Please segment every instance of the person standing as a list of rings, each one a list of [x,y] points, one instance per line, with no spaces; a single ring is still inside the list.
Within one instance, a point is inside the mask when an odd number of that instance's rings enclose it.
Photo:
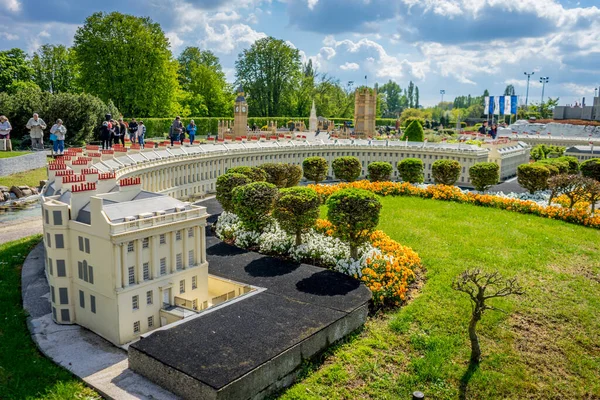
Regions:
[[[0,140],[6,140],[5,150],[10,151],[12,151],[12,144],[10,138],[10,132],[12,129],[12,127],[6,116],[2,115],[0,115]]]
[[[482,125],[478,130],[478,134],[481,134],[484,138],[487,134],[487,126],[488,122],[486,121],[484,121]]]
[[[132,143],[135,143],[136,141],[137,134],[138,124],[135,118],[132,118],[132,119],[129,124],[129,138]]]
[[[32,118],[30,118],[25,127],[30,130],[30,135],[32,142],[32,148],[35,150],[43,150],[43,131],[47,126],[45,122],[41,119],[37,113],[34,113]]]
[[[111,145],[110,143],[111,131],[108,125],[108,121],[104,121],[100,129],[100,138],[102,142],[102,149],[110,149]]]
[[[180,120],[181,119],[178,115],[173,122],[170,128],[169,137],[170,135],[171,146],[175,145],[174,144],[174,141],[180,141],[180,137],[183,131],[183,125]]]
[[[194,121],[195,120],[191,120],[189,124],[187,125],[186,129],[190,140],[190,144],[193,145],[193,144],[197,130],[197,127]]]
[[[146,128],[142,120],[141,122],[140,120],[137,131],[137,136],[138,142],[141,148],[144,148],[145,141],[144,140],[145,138]]]
[[[57,119],[56,123],[51,127],[50,132],[53,135],[55,135],[55,139],[53,143],[53,151],[54,155],[62,155],[64,152],[64,145],[65,135],[67,130],[63,123],[62,119]]]
[[[489,132],[489,133],[493,140],[495,140],[497,135],[497,125],[498,124],[494,123],[491,128]]]
[[[117,145],[121,143],[121,141],[124,146],[124,137],[126,133],[126,132],[123,128],[122,130],[122,126],[120,123],[121,119],[118,123],[113,121],[111,121],[113,124],[113,128],[112,128],[114,133],[113,138],[114,136],[114,144]]]

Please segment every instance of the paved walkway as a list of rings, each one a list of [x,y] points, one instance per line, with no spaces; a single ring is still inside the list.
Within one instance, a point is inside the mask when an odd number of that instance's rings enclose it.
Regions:
[[[37,234],[41,234],[43,231],[43,225],[41,216],[31,218],[16,220],[9,223],[0,223],[0,243],[4,243]]]

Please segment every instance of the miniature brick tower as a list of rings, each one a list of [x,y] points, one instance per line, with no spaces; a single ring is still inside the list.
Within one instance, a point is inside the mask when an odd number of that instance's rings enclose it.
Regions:
[[[233,134],[235,138],[247,135],[248,119],[248,109],[244,93],[241,85],[238,89],[238,93],[237,97],[235,101],[234,110],[234,121]]]
[[[372,89],[367,87],[361,87],[356,90],[355,95],[355,112],[354,131],[355,135],[362,137],[370,136],[374,136],[376,131],[376,125],[375,121],[376,117],[376,111],[377,93],[376,89]]]

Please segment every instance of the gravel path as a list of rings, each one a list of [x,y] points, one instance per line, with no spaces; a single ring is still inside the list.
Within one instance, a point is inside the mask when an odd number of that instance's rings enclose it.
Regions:
[[[27,218],[0,224],[0,243],[4,243],[37,234],[41,234],[43,230],[43,224],[41,216],[39,217]]]

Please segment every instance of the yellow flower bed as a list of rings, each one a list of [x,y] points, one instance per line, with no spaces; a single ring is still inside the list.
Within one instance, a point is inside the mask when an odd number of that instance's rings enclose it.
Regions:
[[[414,281],[416,269],[421,267],[421,261],[419,256],[414,250],[395,241],[382,231],[377,230],[370,235],[369,240],[372,246],[380,250],[381,254],[367,259],[360,278],[373,293],[373,301],[375,305],[398,305],[405,300],[409,284]],[[332,236],[335,232],[335,228],[329,221],[320,219],[316,223],[316,231]]]
[[[600,229],[600,215],[591,215],[584,203],[572,209],[556,206],[543,206],[533,201],[527,200],[512,199],[494,195],[469,192],[464,194],[458,187],[443,185],[431,185],[424,189],[415,186],[409,183],[385,182],[370,182],[365,180],[348,183],[343,183],[335,185],[308,185],[317,191],[322,198],[326,198],[336,191],[346,188],[358,188],[368,190],[383,196],[413,196],[465,203],[508,210],[526,214],[532,214],[547,218],[554,219]]]

